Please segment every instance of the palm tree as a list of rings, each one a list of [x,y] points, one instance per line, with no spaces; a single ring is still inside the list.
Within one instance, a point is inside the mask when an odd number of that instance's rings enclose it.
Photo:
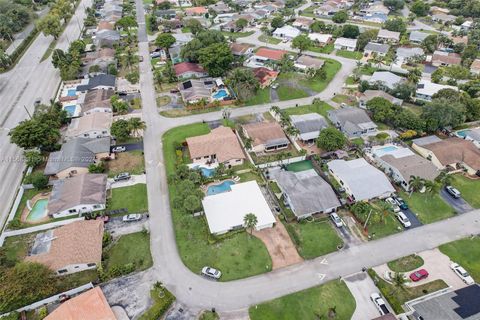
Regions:
[[[288,126],[286,130],[286,133],[289,135],[294,137],[300,133],[300,132],[296,127],[292,126]]]
[[[258,222],[257,216],[256,215],[252,213],[249,213],[245,215],[243,221],[244,221],[244,225],[247,230],[250,230],[250,234],[253,234],[253,230],[256,226]]]
[[[433,181],[425,181],[425,187],[427,192],[432,195],[437,194],[439,192],[440,188],[439,184]]]
[[[128,125],[130,129],[134,134],[136,136],[138,136],[138,131],[146,129],[146,125],[145,122],[140,119],[135,117],[136,118],[132,118],[128,121]]]
[[[272,106],[270,109],[270,111],[276,115],[279,115],[281,111],[279,107],[277,106]]]
[[[416,84],[420,81],[422,74],[421,70],[417,68],[413,68],[415,69],[410,70],[407,76],[407,78],[411,83]]]
[[[379,202],[378,206],[383,215],[381,217],[380,221],[382,222],[386,222],[385,218],[387,217],[392,209],[391,205],[384,201],[380,201],[382,202]]]
[[[449,185],[451,184],[453,179],[452,176],[443,171],[442,171],[439,176],[435,179],[435,181],[441,183],[441,185],[446,186],[444,185]]]
[[[417,176],[411,176],[409,182],[410,196],[411,196],[413,192],[417,192],[421,190],[422,190],[425,185],[425,180]]]
[[[403,274],[398,272],[396,272],[392,278],[393,290],[392,294],[394,294],[398,292],[398,290],[405,290],[406,288],[406,280]]]

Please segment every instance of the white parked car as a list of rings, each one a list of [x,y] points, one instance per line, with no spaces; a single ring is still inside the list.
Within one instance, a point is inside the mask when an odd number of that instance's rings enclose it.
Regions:
[[[390,312],[387,307],[385,302],[379,294],[375,292],[376,293],[372,293],[370,297],[372,301],[375,305],[377,309],[380,313],[382,315],[389,314]]]
[[[126,147],[124,146],[116,146],[112,148],[112,152],[115,153],[125,152],[126,151]]]
[[[475,282],[473,279],[465,269],[458,264],[453,262],[450,266],[453,271],[462,279],[462,281],[468,285],[471,285],[475,283]]]
[[[396,216],[399,221],[405,228],[409,228],[411,225],[411,223],[407,216],[401,211],[400,211],[396,213]]]
[[[390,197],[386,198],[385,200],[392,208],[395,213],[400,211],[400,208],[394,199]]]
[[[461,195],[460,191],[455,188],[451,186],[446,186],[445,188],[448,193],[453,197],[457,199],[459,199]]]
[[[338,215],[337,213],[333,212],[330,215],[330,217],[333,222],[336,226],[336,227],[340,228],[343,227],[343,223],[341,219]]]
[[[218,270],[214,268],[208,267],[204,267],[202,270],[202,274],[208,277],[210,277],[214,279],[218,279],[220,278],[222,273]]]
[[[142,215],[140,214],[129,214],[124,216],[123,215],[122,221],[125,222],[129,222],[138,221],[142,219]]]

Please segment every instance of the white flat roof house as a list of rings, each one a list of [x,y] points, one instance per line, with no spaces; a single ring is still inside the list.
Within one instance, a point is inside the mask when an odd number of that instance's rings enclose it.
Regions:
[[[348,161],[342,160],[335,160],[331,161],[327,164],[330,172],[334,178],[338,181],[355,202],[377,198],[386,198],[396,191],[395,190],[384,173],[370,164],[363,158]]]
[[[308,36],[309,39],[322,45],[324,45],[330,43],[332,39],[332,35],[330,34],[311,33],[309,33]]]
[[[340,50],[355,51],[357,43],[357,39],[353,39],[340,37],[335,40],[334,47],[336,50]]]
[[[273,32],[273,36],[276,37],[284,39],[290,39],[290,40],[296,37],[301,34],[301,31],[298,29],[289,25],[285,25],[284,27],[278,28]]]
[[[458,90],[458,88],[454,86],[446,85],[445,85],[434,83],[428,80],[424,80],[422,79],[417,85],[416,95],[416,99],[418,99],[426,101],[430,101],[432,100],[432,96],[437,93],[441,90],[446,89]]]
[[[244,217],[249,213],[255,214],[258,220],[256,230],[272,227],[276,220],[267,203],[256,181],[248,181],[248,182],[231,185],[231,191],[229,191],[205,197],[202,202],[209,229],[212,234],[222,234],[235,229],[244,227]]]

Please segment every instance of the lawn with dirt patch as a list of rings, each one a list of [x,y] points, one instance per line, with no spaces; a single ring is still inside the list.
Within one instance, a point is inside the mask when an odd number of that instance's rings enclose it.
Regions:
[[[332,101],[333,101],[340,104],[343,103],[353,106],[355,103],[356,105],[356,100],[354,97],[340,94],[333,96]]]
[[[139,271],[147,269],[152,266],[153,263],[150,251],[150,237],[148,233],[144,231],[141,232],[133,233],[121,236],[104,254],[106,270],[110,270],[113,268],[119,268],[132,263],[135,267],[135,271]]]
[[[303,319],[351,319],[356,307],[356,303],[354,298],[345,283],[339,280],[333,280],[322,285],[308,289],[275,299],[249,308],[249,315],[251,320],[280,320]],[[335,309],[335,316],[332,316],[332,309]]]
[[[453,261],[457,263],[466,269],[478,284],[480,281],[480,237],[476,237],[472,238],[467,238],[455,241],[439,246],[440,251],[449,257]]]
[[[310,51],[320,53],[329,54],[333,52],[334,50],[334,44],[328,44],[322,47],[311,47],[306,51]]]
[[[22,261],[27,255],[30,247],[33,243],[35,238],[36,233],[30,233],[30,234],[15,236],[6,238],[1,250],[4,260],[2,264],[4,266],[14,266],[18,262]]]
[[[275,45],[280,43],[281,41],[281,40],[270,36],[264,35],[262,35],[258,37],[258,39],[259,41],[264,42],[269,44],[273,44]]]
[[[472,207],[476,208],[480,208],[480,179],[471,179],[461,175],[453,175],[452,185],[461,192],[462,198],[469,203]]]
[[[336,55],[342,57],[350,59],[359,60],[362,58],[363,54],[360,52],[356,51],[338,50],[336,51]]]
[[[397,272],[406,272],[414,270],[420,267],[424,264],[424,260],[420,256],[413,254],[408,256],[400,258],[396,260],[388,262],[388,266],[392,271]]]
[[[148,206],[147,187],[145,183],[139,183],[134,185],[118,188],[111,189],[111,197],[112,198],[108,199],[107,208],[109,210],[114,210],[118,209],[127,208],[129,213],[143,213],[148,211]]]
[[[172,100],[170,96],[159,96],[161,97],[157,97],[156,101],[157,103],[157,107],[161,107],[169,104]]]
[[[142,151],[137,150],[115,154],[117,159],[111,160],[106,162],[106,166],[108,173],[108,177],[113,177],[118,174],[123,172],[127,172],[133,175],[143,174],[145,169],[144,156]]]
[[[317,113],[325,117],[327,117],[327,113],[329,110],[333,110],[333,107],[324,102],[320,102],[320,103],[295,107],[284,109],[282,110],[288,115],[300,115],[310,113]]]
[[[410,208],[418,217],[420,221],[424,224],[430,223],[445,219],[454,216],[454,210],[443,200],[439,194],[433,194],[414,192],[411,196],[404,192],[400,192],[401,197],[405,200]]]

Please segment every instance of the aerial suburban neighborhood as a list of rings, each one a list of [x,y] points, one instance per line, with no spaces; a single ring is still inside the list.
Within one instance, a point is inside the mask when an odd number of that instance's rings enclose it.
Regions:
[[[44,0],[24,1],[2,0],[0,7],[0,255],[0,319],[7,320],[187,320],[244,319],[433,320],[480,320],[480,4],[480,0]]]

